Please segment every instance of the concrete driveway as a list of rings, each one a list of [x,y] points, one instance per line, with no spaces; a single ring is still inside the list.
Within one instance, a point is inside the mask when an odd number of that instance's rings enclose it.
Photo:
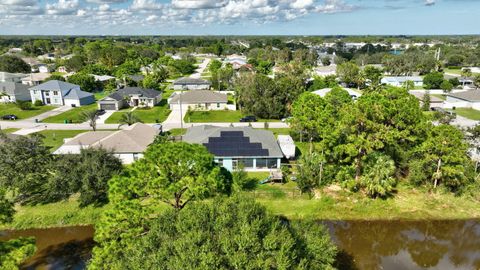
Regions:
[[[192,78],[201,78],[201,74],[202,74],[209,64],[211,60],[210,58],[205,58],[201,64],[199,66],[194,73],[189,76]]]

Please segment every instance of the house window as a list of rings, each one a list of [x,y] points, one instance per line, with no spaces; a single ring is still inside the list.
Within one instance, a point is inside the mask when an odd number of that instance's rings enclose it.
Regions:
[[[253,167],[253,159],[245,158],[246,159],[241,159],[239,160],[239,164],[242,164],[245,169],[252,169]]]
[[[220,108],[220,103],[217,103],[217,108]]]
[[[34,90],[34,94],[38,94],[38,90]]]
[[[138,153],[133,153],[133,160],[135,161],[139,160],[140,157]]]
[[[258,168],[277,168],[277,159],[271,158],[260,158],[256,160],[257,169]]]
[[[53,94],[54,95],[58,95],[58,91],[54,91]]]

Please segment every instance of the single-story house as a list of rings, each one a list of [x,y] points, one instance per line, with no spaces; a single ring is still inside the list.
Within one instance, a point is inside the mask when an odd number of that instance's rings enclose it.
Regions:
[[[25,74],[19,73],[16,73],[0,72],[0,82],[13,82],[18,83],[22,81],[22,79],[29,75]]]
[[[186,110],[190,109],[193,110],[223,110],[227,109],[228,97],[226,94],[224,94],[208,90],[197,90],[193,91],[188,91],[181,93],[175,93],[169,98],[168,103],[171,110],[180,109],[180,104],[182,105],[182,109]]]
[[[38,68],[39,73],[47,73],[55,71],[55,66],[53,65],[41,64],[37,66]]]
[[[152,89],[146,89],[138,87],[126,87],[117,90],[113,93],[102,99],[98,103],[99,109],[108,110],[120,110],[120,109],[128,106],[135,107],[153,107],[159,103],[162,99],[162,92]]]
[[[95,81],[102,83],[105,83],[111,80],[115,80],[116,78],[112,76],[106,75],[101,75],[89,74],[94,77]]]
[[[430,94],[430,108],[443,108],[444,106],[444,100],[438,97],[434,96]],[[423,106],[423,102],[424,96],[426,93],[426,91],[409,91],[409,93],[416,97],[419,101],[420,102],[420,106]]]
[[[215,161],[220,165],[230,171],[238,169],[241,163],[246,171],[267,171],[280,169],[281,161],[283,154],[281,149],[273,133],[267,130],[255,129],[251,127],[219,127],[208,125],[202,125],[189,128],[183,137],[183,141],[190,143],[202,144],[207,148],[210,153],[214,155]]]
[[[206,90],[210,89],[211,84],[209,81],[198,78],[183,77],[173,82],[173,89],[176,90]]]
[[[98,131],[82,133],[74,137],[75,138],[66,139],[64,144],[53,153],[56,154],[79,154],[82,148],[87,148],[91,147],[96,148],[103,148],[113,152],[122,162],[124,164],[130,164],[143,157],[143,153],[159,133],[159,129],[141,123],[137,123],[123,130],[111,131]]]
[[[46,105],[69,106],[76,107],[91,104],[95,102],[95,99],[93,94],[83,91],[82,91],[78,85],[56,80],[51,80],[36,86],[29,88],[30,93],[32,102],[33,103],[38,100],[42,101]]]
[[[352,89],[346,88],[341,88],[346,91],[347,91],[352,98],[352,99],[356,99],[360,97],[362,94],[359,92]],[[318,90],[311,92],[314,94],[316,94],[322,97],[324,97],[333,89],[331,88],[325,88],[323,89]]]
[[[329,66],[320,66],[315,68],[314,70],[315,74],[319,76],[323,76],[336,75],[336,66],[337,65],[333,64]]]
[[[471,108],[476,110],[480,110],[480,90],[467,90],[469,91],[465,91],[459,92],[446,94],[446,99],[444,103],[444,108]]]
[[[414,85],[414,86],[419,87],[423,86],[423,78],[419,76],[388,76],[390,77],[385,77],[381,79],[381,83],[384,84],[399,87],[403,86],[407,81],[412,81]]]
[[[21,83],[11,82],[0,82],[0,102],[4,102],[6,103],[10,102],[23,101],[27,101],[31,100],[30,92],[29,91],[28,86]]]

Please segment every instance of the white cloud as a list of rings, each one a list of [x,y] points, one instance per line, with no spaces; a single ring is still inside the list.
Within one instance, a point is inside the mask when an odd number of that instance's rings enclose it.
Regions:
[[[38,1],[36,0],[3,0],[1,4],[0,2],[1,5],[10,5],[27,6],[34,6],[38,4]]]
[[[77,14],[77,13],[79,6],[79,1],[77,0],[58,0],[58,2],[53,4],[47,4],[46,7],[46,13],[50,15],[70,15]]]
[[[155,10],[160,9],[164,6],[155,0],[134,0],[130,8],[133,10]]]
[[[297,9],[302,9],[311,7],[314,3],[313,0],[295,0],[294,2],[290,4],[291,7]]]
[[[119,3],[123,3],[129,1],[127,0],[86,0],[86,2],[93,3],[101,4],[108,3],[106,4]]]
[[[435,5],[436,1],[434,0],[425,0],[425,5],[430,6]]]
[[[217,8],[222,7],[226,5],[228,1],[224,0],[172,0],[172,6],[176,8],[187,9],[200,9]]]

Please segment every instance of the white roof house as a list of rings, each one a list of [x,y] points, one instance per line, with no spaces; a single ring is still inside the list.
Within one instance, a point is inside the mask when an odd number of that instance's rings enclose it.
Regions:
[[[415,86],[423,86],[423,78],[419,76],[388,76],[390,77],[385,77],[381,79],[381,83],[384,84],[399,87],[403,86],[407,81],[411,81],[413,82]]]
[[[444,103],[444,108],[471,108],[476,110],[480,110],[480,91],[478,90],[470,90],[466,91],[458,92],[446,94],[446,99]]]
[[[323,89],[318,90],[311,92],[314,94],[316,94],[322,97],[324,97],[333,89],[331,88],[325,88]],[[343,90],[347,91],[352,98],[355,99],[356,99],[362,95],[361,93],[355,90],[347,88],[343,88]]]

